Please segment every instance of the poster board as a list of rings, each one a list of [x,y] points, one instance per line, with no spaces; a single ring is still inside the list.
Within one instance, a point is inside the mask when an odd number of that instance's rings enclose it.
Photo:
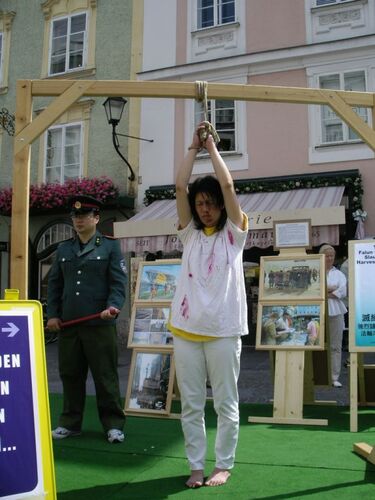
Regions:
[[[303,220],[278,221],[274,221],[273,225],[274,243],[274,250],[279,250],[289,248],[303,248],[307,249],[311,248],[312,235],[311,220],[307,219]]]
[[[375,309],[374,305],[375,289],[375,239],[369,240],[355,240],[349,241],[349,277],[348,281],[349,287],[349,352],[375,352]]]
[[[256,343],[257,349],[277,350],[291,350],[296,349],[301,350],[322,350],[324,347],[324,326],[325,308],[321,301],[310,301],[303,304],[289,301],[270,304],[260,303],[258,310],[257,333]]]
[[[170,303],[173,298],[181,266],[181,259],[145,261],[139,263],[138,275],[136,285],[134,303],[165,302]]]
[[[125,414],[130,415],[177,418],[179,417],[171,413],[171,404],[175,388],[175,372],[173,346],[173,337],[167,327],[170,314],[170,309],[181,267],[181,259],[154,260],[137,262],[137,277],[134,287],[134,295],[128,340],[128,347],[133,349],[131,364],[125,401]]]
[[[125,412],[132,412],[149,413],[162,415],[170,414],[173,389],[174,374],[174,368],[173,353],[164,351],[140,349],[133,349],[129,379],[131,382],[128,386],[127,390]]]
[[[44,336],[41,304],[36,301],[14,300],[0,300],[0,473],[0,497],[10,499],[31,498],[42,499],[56,499],[56,492],[49,407],[44,345]],[[5,298],[13,294],[15,298],[19,296],[17,290],[8,290],[5,294]]]
[[[285,255],[282,250],[279,256],[260,257],[260,266],[259,295],[258,316],[256,338],[256,348],[272,350],[285,349],[324,350],[325,298],[325,265],[324,256],[319,254],[307,255],[303,249],[296,249],[296,253],[291,255]]]
[[[349,341],[350,363],[350,432],[358,432],[358,391],[361,404],[371,404],[374,400],[374,393],[372,389],[375,384],[375,365],[363,365],[363,354],[367,352],[375,352],[375,311],[373,302],[375,290],[375,239],[353,240],[348,242],[349,276],[348,282],[349,286]]]
[[[173,337],[167,326],[170,313],[170,305],[164,303],[140,304],[138,303],[133,306],[130,324],[130,328],[128,340],[128,347],[132,348],[137,347],[164,348],[170,348],[173,343]]]
[[[309,243],[306,230],[299,247],[281,249],[278,256],[260,258],[260,292],[256,341],[256,349],[266,349],[275,352],[274,382],[273,417],[248,417],[248,421],[254,423],[271,423],[305,425],[328,425],[327,419],[303,419],[303,405],[305,385],[305,351],[324,350],[324,332],[326,287],[322,285],[325,275],[325,261],[323,255],[310,256],[306,254],[305,244]],[[283,279],[278,279],[276,293],[274,293],[275,281],[268,276],[273,267],[282,271]],[[314,323],[314,341],[310,342],[311,335],[309,323]],[[298,268],[300,276],[291,276],[297,263],[302,263]],[[311,279],[314,270],[315,280]],[[295,241],[292,235],[291,240]]]

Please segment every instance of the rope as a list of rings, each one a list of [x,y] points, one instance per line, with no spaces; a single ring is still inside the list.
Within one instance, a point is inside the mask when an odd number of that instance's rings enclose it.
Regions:
[[[204,119],[203,123],[205,128],[200,131],[200,138],[203,143],[206,139],[210,133],[212,135],[213,139],[216,144],[220,142],[220,138],[216,130],[213,126],[208,120],[208,108],[207,95],[208,83],[205,81],[195,81],[196,93],[196,101],[202,103],[203,107],[203,111]]]

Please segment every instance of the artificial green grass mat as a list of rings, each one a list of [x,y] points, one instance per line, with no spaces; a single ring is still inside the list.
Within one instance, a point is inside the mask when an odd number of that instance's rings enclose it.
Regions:
[[[227,484],[220,487],[204,487],[197,490],[187,489],[184,484],[189,472],[185,456],[183,438],[179,420],[139,417],[127,417],[125,442],[121,444],[109,444],[106,440],[98,420],[94,397],[88,397],[86,407],[82,436],[67,439],[54,442],[54,456],[58,498],[63,500],[142,499],[171,499],[212,498],[219,494],[222,499],[241,500],[263,499],[274,500],[303,498],[310,499],[356,499],[362,497],[371,498],[375,497],[375,466],[352,452],[353,444],[361,441],[375,446],[375,409],[359,409],[359,433],[349,433],[349,409],[345,407],[329,406],[309,406],[304,408],[304,418],[328,418],[328,426],[257,424],[247,422],[248,416],[272,416],[272,405],[241,404],[241,427],[235,467]],[[211,402],[208,402],[206,416],[208,443],[206,475],[214,468],[214,446],[216,419]],[[50,399],[52,424],[56,425],[62,405],[62,396],[51,394]]]

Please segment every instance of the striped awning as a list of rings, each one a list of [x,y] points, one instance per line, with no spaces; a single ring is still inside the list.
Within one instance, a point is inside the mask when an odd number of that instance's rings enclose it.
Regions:
[[[242,209],[249,216],[249,232],[245,248],[257,247],[266,248],[273,244],[273,220],[292,220],[311,219],[312,227],[312,245],[316,246],[322,243],[329,243],[336,246],[339,242],[339,224],[345,223],[345,210],[341,203],[344,190],[343,186],[306,189],[300,189],[278,192],[256,193],[242,194],[238,196]],[[115,223],[115,236],[121,239],[122,251],[127,252],[131,251],[139,255],[147,252],[183,250],[181,244],[176,236],[177,213],[175,200],[158,200],[143,209],[128,221]]]

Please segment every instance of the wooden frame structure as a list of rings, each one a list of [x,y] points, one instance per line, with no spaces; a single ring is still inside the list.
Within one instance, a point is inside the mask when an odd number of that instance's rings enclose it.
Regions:
[[[31,144],[73,104],[81,97],[94,97],[121,96],[145,98],[163,98],[196,99],[196,86],[194,82],[170,81],[166,82],[81,80],[18,80],[16,94],[16,125],[14,145],[12,218],[11,237],[10,287],[19,290],[21,300],[27,298],[28,280],[29,196]],[[207,91],[207,99],[228,99],[252,101],[328,105],[375,151],[375,132],[352,108],[356,106],[372,108],[373,123],[375,124],[375,93],[292,87],[279,87],[237,84],[209,83]],[[32,121],[32,112],[33,98],[43,96],[57,97]]]
[[[165,326],[167,322],[175,289],[175,282],[180,271],[181,265],[181,259],[168,259],[170,260],[140,261],[137,267],[137,274],[128,343],[128,347],[133,350],[125,401],[125,406],[124,410],[126,415],[141,416],[147,416],[176,419],[181,418],[179,414],[171,413],[172,399],[179,394],[175,374],[173,342],[167,343],[165,337],[164,342],[153,343],[149,341],[152,334],[151,325],[154,312],[161,311],[165,308],[169,312],[162,318]],[[139,318],[140,324],[138,329],[142,332],[149,333],[150,337],[141,339],[141,342],[134,342],[134,333],[137,309],[149,310],[146,319]],[[167,389],[166,388],[166,378],[161,376],[165,371],[165,365],[159,374],[155,373],[158,363],[152,367],[152,356],[157,360],[165,360],[169,356],[169,369]],[[141,382],[141,376],[142,364],[144,372]],[[146,360],[146,364],[141,361],[142,355]],[[156,336],[161,333],[157,327]],[[158,313],[153,320],[157,321]]]
[[[313,399],[311,368],[307,365],[308,374],[305,377],[305,353],[309,349],[306,347],[296,347],[287,346],[285,350],[275,349],[274,386],[273,413],[273,417],[266,417],[252,416],[248,417],[248,422],[253,423],[266,423],[281,424],[304,425],[328,425],[327,419],[307,419],[303,417],[303,404],[305,399]],[[308,257],[305,248],[296,248],[285,248],[280,250],[279,257],[284,260],[291,257],[295,259],[306,260]],[[325,289],[320,301],[316,300],[315,303],[320,303],[320,325],[324,324],[324,305],[326,300]],[[260,349],[261,307],[258,316],[257,341],[256,348]],[[272,306],[273,301],[260,299],[259,304]],[[321,275],[324,266],[321,256]],[[299,300],[301,305],[306,304],[306,300]],[[323,349],[324,345],[324,340],[318,348]],[[264,278],[264,273],[261,269],[261,277]],[[265,346],[264,348],[272,349],[272,346]],[[260,261],[262,266],[264,261]],[[303,393],[307,393],[305,398]]]

